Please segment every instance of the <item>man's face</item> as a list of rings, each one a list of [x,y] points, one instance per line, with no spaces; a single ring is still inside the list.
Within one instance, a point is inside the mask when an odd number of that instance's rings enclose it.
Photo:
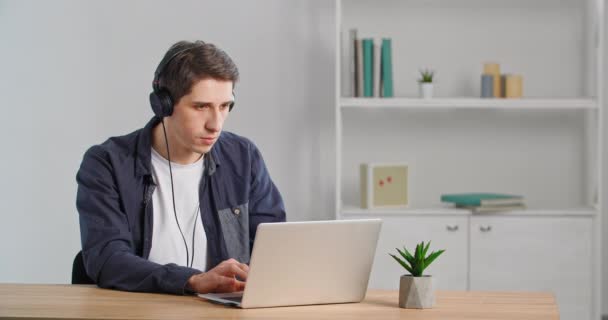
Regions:
[[[233,85],[232,81],[226,81],[211,79],[204,79],[194,83],[190,93],[182,97],[175,106],[172,115],[166,118],[170,133],[173,139],[180,147],[189,151],[201,154],[207,153],[212,147],[217,140],[221,132],[224,122],[228,115],[229,111],[229,107],[233,99],[232,93]]]

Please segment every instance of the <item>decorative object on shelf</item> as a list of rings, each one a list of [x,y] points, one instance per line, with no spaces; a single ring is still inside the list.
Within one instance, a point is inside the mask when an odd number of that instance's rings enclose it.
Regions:
[[[399,307],[404,308],[425,309],[433,307],[435,303],[434,284],[434,280],[432,276],[423,274],[424,270],[438,257],[446,250],[441,250],[433,252],[427,255],[430,245],[430,241],[425,245],[424,241],[417,245],[413,256],[404,246],[403,251],[397,248],[396,249],[403,259],[401,259],[395,255],[389,253],[400,265],[410,273],[410,275],[402,275],[400,279],[399,302]]]
[[[494,97],[494,93],[493,89],[494,85],[494,76],[492,75],[486,74],[482,74],[481,79],[481,98],[492,98]]]
[[[420,97],[425,99],[432,98],[433,94],[433,85],[434,71],[427,69],[423,70],[420,70],[420,72],[421,78],[418,80],[420,88]]]
[[[484,64],[483,73],[485,75],[491,75],[493,79],[493,89],[492,89],[494,98],[499,97],[500,97],[501,81],[500,67],[498,63],[492,63],[486,63]]]
[[[507,75],[506,74],[502,74],[501,76],[501,80],[500,97],[505,98],[506,96],[506,79]]]
[[[441,196],[441,201],[444,202],[453,203],[458,208],[467,209],[472,211],[472,213],[489,213],[516,210],[522,210],[526,209],[523,197],[518,195],[491,193],[461,193],[459,194],[445,194]]]
[[[401,163],[390,164],[370,163],[360,164],[360,181],[361,207],[366,209],[373,208],[384,208],[388,207],[401,208],[407,207],[409,203],[408,194],[408,184],[409,168],[407,164]]]
[[[481,79],[481,98],[487,98],[491,97],[500,98],[521,98],[523,95],[523,76],[516,74],[500,74],[500,67],[498,63],[484,63],[483,72]],[[492,81],[492,93],[490,94],[489,82]]]
[[[505,98],[521,98],[523,95],[523,78],[521,75],[513,74],[508,74],[504,76],[506,80],[505,83]]]

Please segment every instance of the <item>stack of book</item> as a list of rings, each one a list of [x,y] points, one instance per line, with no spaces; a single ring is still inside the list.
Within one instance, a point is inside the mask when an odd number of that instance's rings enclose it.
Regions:
[[[342,55],[344,62],[342,67],[347,69],[346,76],[346,88],[343,88],[343,96],[360,97],[393,97],[392,56],[392,43],[390,38],[358,38],[357,29],[350,29],[347,38],[343,38]]]
[[[460,194],[445,194],[441,196],[441,201],[454,204],[458,208],[468,209],[475,213],[489,213],[514,210],[521,210],[526,208],[523,197],[518,195],[490,193],[462,193]]]

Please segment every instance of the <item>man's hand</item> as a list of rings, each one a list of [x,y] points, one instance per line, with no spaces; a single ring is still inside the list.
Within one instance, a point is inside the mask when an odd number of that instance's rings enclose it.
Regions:
[[[191,290],[198,293],[226,293],[238,291],[243,291],[245,287],[245,282],[248,276],[249,268],[246,264],[241,263],[234,259],[230,259],[222,262],[212,269],[204,273],[198,274],[193,276],[188,280],[187,287]],[[241,279],[242,280],[237,280],[236,276]]]

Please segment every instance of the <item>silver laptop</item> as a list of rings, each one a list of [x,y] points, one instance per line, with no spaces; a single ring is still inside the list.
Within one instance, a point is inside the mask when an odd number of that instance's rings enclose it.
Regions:
[[[246,286],[243,292],[220,294],[199,294],[200,297],[216,302],[242,308],[252,308],[358,302],[362,301],[366,292],[381,225],[381,219],[269,223],[265,223],[258,225]]]

